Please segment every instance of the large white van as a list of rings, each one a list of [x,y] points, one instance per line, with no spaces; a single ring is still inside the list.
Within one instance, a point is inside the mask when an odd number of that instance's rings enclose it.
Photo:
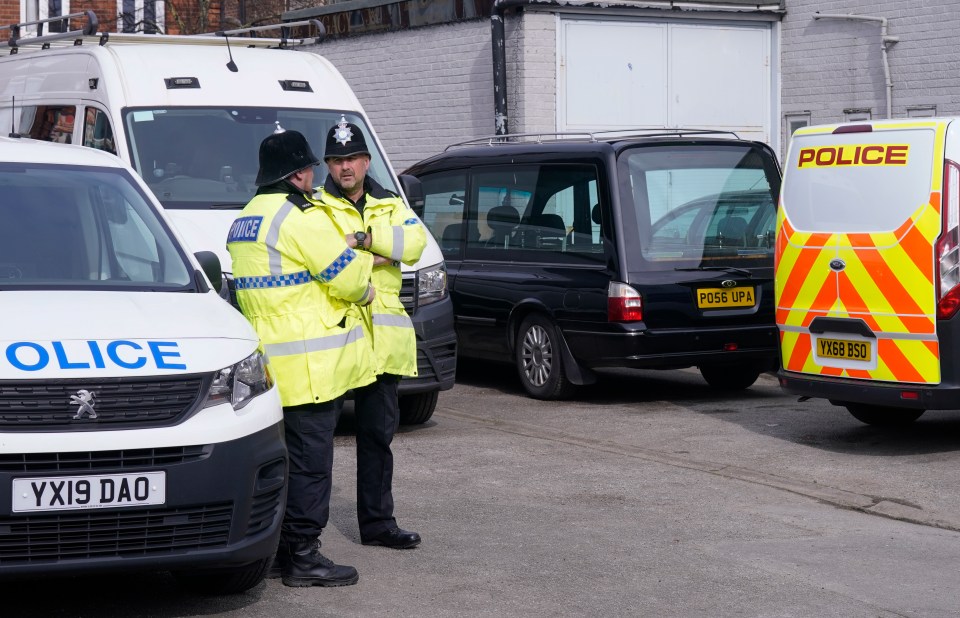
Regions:
[[[215,593],[239,592],[259,583],[269,566],[278,541],[285,502],[286,457],[280,399],[259,349],[258,336],[242,316],[218,297],[219,267],[213,253],[189,254],[145,183],[117,157],[83,148],[1,137],[0,146],[0,346],[0,577],[84,573],[114,570],[171,570],[189,587]]]
[[[82,29],[32,38],[10,39],[15,53],[0,58],[0,128],[38,139],[78,144],[111,152],[126,160],[144,178],[191,249],[216,252],[225,271],[224,296],[231,287],[230,258],[224,246],[229,227],[247,201],[254,195],[259,143],[279,126],[303,132],[318,155],[324,151],[326,131],[343,117],[363,128],[372,151],[370,173],[385,188],[400,193],[402,188],[355,94],[336,68],[322,56],[295,48],[302,41],[231,36],[189,36],[96,34],[96,17],[88,11],[71,21],[87,20]],[[416,327],[418,347],[418,377],[401,380],[401,423],[422,423],[432,416],[439,391],[454,386],[456,341],[442,253],[430,235],[420,263],[405,269],[401,297]],[[418,182],[411,178],[407,187],[415,211],[423,211],[413,197]],[[327,176],[324,167],[316,172],[317,183]]]

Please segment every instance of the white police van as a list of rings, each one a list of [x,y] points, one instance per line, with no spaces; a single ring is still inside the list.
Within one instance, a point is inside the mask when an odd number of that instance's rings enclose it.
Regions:
[[[241,36],[272,28],[266,25],[220,36],[178,36],[108,33],[97,34],[96,16],[89,11],[66,16],[70,24],[83,24],[82,29],[28,38],[18,36],[25,24],[9,26],[11,54],[0,58],[0,130],[11,128],[36,139],[77,144],[111,152],[126,160],[145,180],[190,248],[216,252],[225,271],[224,296],[232,286],[226,240],[230,225],[255,192],[259,143],[279,125],[303,133],[319,156],[324,150],[327,130],[344,117],[364,130],[371,155],[370,175],[388,190],[406,193],[415,211],[423,211],[414,194],[419,185],[415,178],[398,179],[354,92],[336,68],[319,54],[297,49],[313,39],[275,39]],[[418,376],[400,382],[401,423],[422,423],[432,416],[439,391],[452,388],[455,379],[456,341],[443,257],[434,238],[428,234],[428,245],[416,266],[404,269],[401,298],[417,330]],[[321,184],[327,171],[321,165],[314,176]],[[284,33],[306,25],[283,24]],[[318,21],[313,28],[323,33]]]
[[[277,546],[285,501],[286,456],[279,396],[260,352],[257,335],[242,316],[219,297],[220,271],[215,254],[188,254],[145,183],[117,157],[83,148],[1,137],[0,148],[0,326],[0,578],[137,569],[170,570],[190,588],[217,593],[240,592],[262,581]]]

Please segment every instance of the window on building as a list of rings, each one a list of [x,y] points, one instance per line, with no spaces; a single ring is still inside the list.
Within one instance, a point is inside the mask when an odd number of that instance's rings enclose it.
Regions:
[[[843,110],[845,122],[857,122],[868,121],[872,119],[872,110],[869,108],[849,108]]]
[[[20,0],[20,23],[33,22],[70,14],[70,0]],[[36,36],[41,33],[46,34],[53,32],[64,32],[69,30],[69,24],[64,21],[47,22],[41,26],[27,26],[21,32],[21,37]]]
[[[785,114],[786,128],[786,140],[788,145],[794,133],[799,129],[811,125],[811,117],[810,112],[805,112]]]
[[[937,114],[937,106],[932,104],[930,105],[907,106],[907,116],[913,118],[920,118],[935,117]]]

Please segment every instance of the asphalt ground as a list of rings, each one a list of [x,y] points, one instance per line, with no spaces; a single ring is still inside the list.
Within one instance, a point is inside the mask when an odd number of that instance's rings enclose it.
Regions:
[[[960,413],[929,413],[905,432],[889,433],[867,427],[825,402],[800,403],[782,394],[771,375],[743,394],[717,395],[693,372],[610,372],[601,383],[568,402],[541,402],[524,397],[510,368],[470,363],[460,367],[457,387],[442,394],[436,416],[423,426],[403,428],[394,441],[396,513],[401,526],[418,531],[425,540],[418,549],[400,551],[360,545],[356,521],[352,420],[348,409],[338,430],[330,527],[323,534],[323,551],[332,559],[358,567],[361,581],[352,587],[293,589],[271,579],[241,596],[201,597],[185,592],[165,573],[32,581],[0,586],[6,616],[532,616],[960,616],[960,542],[956,469],[960,456]]]

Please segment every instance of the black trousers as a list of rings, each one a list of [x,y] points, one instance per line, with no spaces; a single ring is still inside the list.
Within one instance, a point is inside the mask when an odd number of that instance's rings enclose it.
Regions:
[[[393,515],[394,503],[392,493],[393,457],[390,445],[399,423],[399,413],[397,388],[400,377],[393,375],[380,375],[375,383],[355,390],[354,395],[357,430],[356,436],[357,478],[357,512],[361,540],[367,540],[396,525]]]
[[[288,489],[286,509],[281,528],[281,536],[284,541],[294,541],[319,537],[329,518],[329,506],[332,483],[333,451],[333,438],[342,407],[342,398],[331,401],[284,408],[285,435],[289,459]]]

